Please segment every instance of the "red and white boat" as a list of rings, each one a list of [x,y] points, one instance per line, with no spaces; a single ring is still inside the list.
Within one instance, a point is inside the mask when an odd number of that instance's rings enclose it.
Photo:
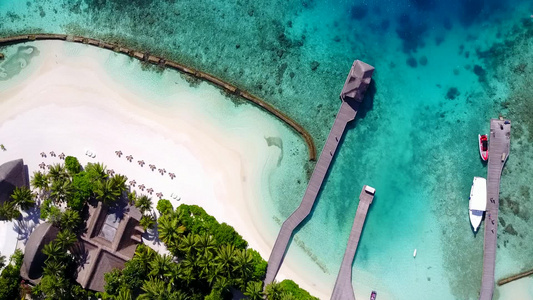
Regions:
[[[488,140],[487,135],[478,135],[479,143],[479,149],[480,155],[483,161],[487,161],[488,157]]]

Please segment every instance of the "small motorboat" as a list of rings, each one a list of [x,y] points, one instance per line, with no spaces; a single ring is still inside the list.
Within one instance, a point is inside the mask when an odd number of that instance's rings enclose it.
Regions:
[[[473,183],[471,189],[469,200],[469,211],[470,221],[473,228],[474,232],[477,232],[482,220],[484,212],[486,211],[487,197],[486,182],[485,178],[478,177],[474,177]]]
[[[483,134],[485,135],[478,135],[479,145],[479,149],[480,155],[483,161],[487,161],[488,157],[488,140],[487,135]]]
[[[377,296],[377,292],[376,291],[372,291],[370,298],[370,300],[375,300]]]

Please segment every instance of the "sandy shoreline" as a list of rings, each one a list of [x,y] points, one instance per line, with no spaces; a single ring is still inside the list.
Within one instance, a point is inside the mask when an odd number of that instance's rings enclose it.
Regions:
[[[183,87],[160,102],[151,102],[113,80],[101,64],[110,53],[80,46],[83,55],[70,55],[62,42],[38,42],[40,54],[34,58],[37,69],[22,80],[14,85],[0,89],[0,141],[8,150],[1,153],[1,162],[23,157],[31,174],[38,169],[39,162],[49,164],[61,161],[56,157],[42,158],[38,153],[53,151],[75,156],[84,164],[97,161],[137,182],[136,190],[141,183],[154,189],[153,200],[157,201],[156,192],[160,192],[176,206],[183,203],[200,205],[220,221],[232,225],[266,260],[274,241],[261,225],[263,218],[257,204],[263,177],[275,168],[281,151],[278,147],[266,146],[265,137],[280,136],[279,124],[275,124],[257,109],[246,109],[225,117],[235,119],[234,123],[223,124],[226,128],[220,126],[225,120],[220,118],[233,104],[221,100],[222,96],[218,89],[204,84],[195,90],[176,74],[174,80]],[[296,270],[287,270],[287,275],[315,295],[325,297],[322,291],[314,289],[299,278]],[[148,163],[168,171],[163,175],[149,170]],[[84,154],[88,148],[97,154],[93,160]],[[192,99],[196,101],[165,101],[170,99]],[[171,199],[170,194],[177,194],[182,201]],[[114,154],[119,149],[125,154],[120,158]],[[138,165],[138,159],[147,162],[143,168]],[[133,155],[133,163],[126,160],[126,155]],[[177,175],[173,180],[167,175],[170,171]],[[253,126],[243,126],[247,121]]]

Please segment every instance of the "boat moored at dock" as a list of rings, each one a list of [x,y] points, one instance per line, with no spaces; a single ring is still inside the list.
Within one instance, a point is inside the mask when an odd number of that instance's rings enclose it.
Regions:
[[[470,221],[473,228],[474,232],[477,232],[482,220],[484,212],[486,211],[487,201],[487,196],[486,179],[481,177],[474,177],[469,199],[469,211]]]

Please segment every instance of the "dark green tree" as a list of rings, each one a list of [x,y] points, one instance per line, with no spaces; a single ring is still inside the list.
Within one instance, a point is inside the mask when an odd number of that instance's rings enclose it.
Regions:
[[[32,177],[30,183],[34,188],[38,189],[41,194],[49,189],[49,180],[47,176],[43,173],[39,171],[35,172],[34,172]]]
[[[10,197],[11,199],[18,208],[22,210],[26,210],[34,206],[35,204],[34,195],[31,191],[31,190],[26,187],[22,186],[24,187],[16,187]]]
[[[152,208],[152,199],[146,195],[145,196],[144,194],[137,197],[135,203],[135,207],[136,207],[144,214],[145,212],[149,212]]]
[[[246,289],[244,293],[245,296],[249,297],[250,300],[262,300],[264,295],[263,294],[263,283],[259,281],[254,281],[252,282],[248,282]]]
[[[72,176],[80,172],[81,170],[81,166],[77,158],[72,156],[67,156],[65,159],[65,167],[68,172]]]
[[[283,292],[283,290],[281,286],[277,281],[273,281],[273,282],[266,286],[265,289],[265,295],[267,296],[267,300],[281,300],[281,296]]]
[[[157,204],[157,207],[156,207],[160,214],[161,215],[165,215],[173,212],[173,207],[170,201],[165,199],[160,199]]]

